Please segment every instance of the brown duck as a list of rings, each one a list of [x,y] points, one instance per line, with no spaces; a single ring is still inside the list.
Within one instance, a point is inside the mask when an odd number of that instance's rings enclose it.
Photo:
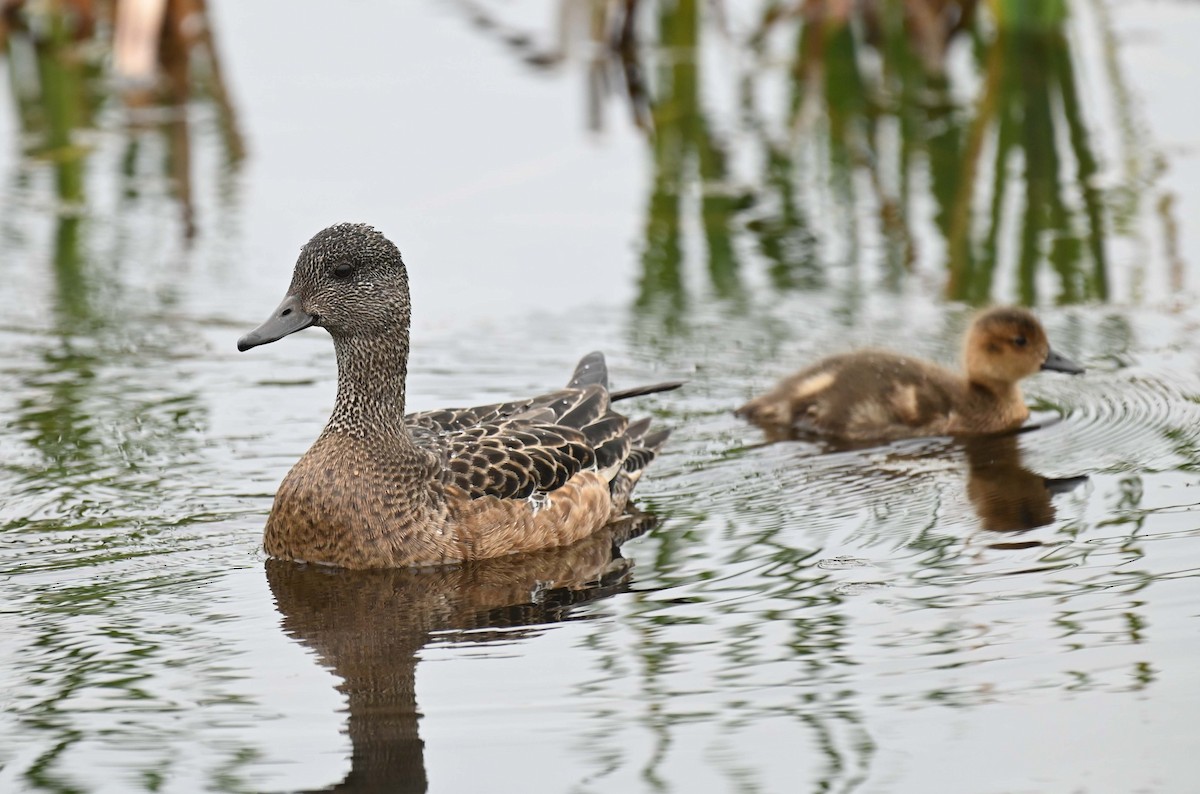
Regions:
[[[667,430],[651,430],[648,418],[632,422],[612,409],[611,401],[679,387],[678,381],[610,393],[604,357],[596,352],[582,358],[565,389],[527,399],[478,407],[404,414],[406,370],[409,350],[410,305],[407,272],[398,249],[377,230],[363,224],[338,224],[318,232],[301,250],[286,297],[266,322],[237,342],[242,352],[314,325],[325,328],[333,337],[338,367],[338,387],[334,410],[322,434],[281,482],[264,532],[264,550],[273,557],[353,568],[379,568],[428,565],[489,558],[572,544],[625,515],[634,485],[668,435]]]
[[[963,352],[965,377],[929,362],[888,351],[866,350],[828,357],[780,382],[775,388],[740,407],[735,413],[764,428],[771,438],[817,436],[850,441],[880,441],[919,436],[994,433],[1018,428],[1030,415],[1017,382],[1043,369],[1076,374],[1085,369],[1051,349],[1044,329],[1032,313],[1019,307],[996,307],[979,314],[966,334]]]

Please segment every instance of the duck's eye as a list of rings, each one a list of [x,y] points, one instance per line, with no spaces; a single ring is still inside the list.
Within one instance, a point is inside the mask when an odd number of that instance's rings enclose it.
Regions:
[[[1027,343],[1026,337],[1022,336],[1017,336],[1012,340],[1014,345],[1018,347],[1025,347]]]
[[[353,265],[346,263],[339,263],[333,267],[331,272],[336,278],[345,279],[352,275],[354,271]]]

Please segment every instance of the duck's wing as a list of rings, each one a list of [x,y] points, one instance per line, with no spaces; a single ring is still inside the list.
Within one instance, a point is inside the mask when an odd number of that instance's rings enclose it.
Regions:
[[[557,421],[584,402],[596,400],[595,392],[588,387],[599,386],[607,395],[607,401],[611,402],[676,389],[683,385],[683,381],[668,381],[609,392],[608,387],[608,372],[603,354],[596,351],[585,355],[577,365],[567,385],[564,389],[520,400],[463,408],[438,409],[408,414],[403,420],[411,429],[419,427],[439,432],[445,432],[473,427],[489,423],[500,423],[522,414],[529,414],[543,408],[550,409]]]
[[[570,428],[525,422],[490,423],[452,430],[425,437],[424,445],[433,447],[443,460],[442,482],[456,486],[471,498],[491,496],[503,499],[526,499],[538,493],[548,493],[560,488],[579,471],[595,467],[596,454],[583,434]]]
[[[462,408],[437,409],[407,414],[403,420],[409,428],[421,427],[437,432],[450,432],[491,423],[501,423],[515,416],[546,407],[571,404],[582,396],[579,389],[566,389],[521,400]]]
[[[649,418],[634,422],[612,409],[604,355],[592,352],[580,361],[565,389],[524,400],[467,408],[420,412],[404,417],[414,441],[438,454],[443,462],[443,482],[461,489],[473,498],[491,496],[506,499],[523,499],[557,490],[579,471],[594,470],[610,485],[615,509],[623,509],[631,489],[668,434],[664,431],[649,431]],[[630,396],[675,388],[680,384],[672,382],[626,390]]]
[[[443,462],[443,481],[461,489],[473,498],[483,496],[520,499],[560,489],[573,475],[584,470],[600,471],[610,482],[628,456],[633,443],[625,434],[629,420],[609,410],[607,396],[602,387],[595,386],[567,391],[553,401],[540,401],[533,408],[499,420],[469,424],[470,414],[460,410],[451,415],[420,417],[410,428],[415,442],[439,455]]]

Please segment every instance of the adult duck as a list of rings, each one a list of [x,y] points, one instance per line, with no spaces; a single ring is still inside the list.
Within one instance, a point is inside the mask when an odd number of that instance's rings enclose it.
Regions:
[[[602,354],[585,355],[562,390],[501,404],[405,414],[405,384],[409,347],[410,303],[407,270],[395,245],[369,225],[344,223],[321,230],[301,250],[286,297],[266,322],[239,340],[242,352],[312,326],[324,327],[333,338],[338,368],[338,397],[322,434],[287,474],[277,492],[264,532],[264,550],[274,557],[351,568],[379,568],[431,565],[489,558],[571,544],[628,514],[632,490],[669,433],[650,429],[649,419],[632,421],[612,409],[613,400],[679,387],[678,381],[610,393]]]

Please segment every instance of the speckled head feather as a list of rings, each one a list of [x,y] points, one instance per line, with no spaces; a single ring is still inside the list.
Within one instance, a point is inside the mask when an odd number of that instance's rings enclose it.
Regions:
[[[267,321],[238,341],[243,351],[317,324],[333,336],[338,368],[338,390],[334,409],[322,434],[281,483],[264,534],[264,547],[271,556],[356,568],[398,567],[476,560],[568,545],[627,515],[629,494],[667,435],[664,431],[648,431],[648,422],[632,422],[612,409],[612,400],[676,388],[675,381],[609,393],[605,360],[599,352],[583,357],[565,389],[536,397],[482,407],[404,414],[410,316],[407,273],[398,249],[379,232],[363,224],[337,224],[318,233],[302,248],[287,296]]]
[[[408,331],[411,315],[407,272],[399,249],[380,232],[367,224],[341,223],[326,228],[315,235],[302,247],[288,292],[300,298],[304,310],[318,318],[314,324],[326,328],[334,338],[360,337],[365,338]]]

